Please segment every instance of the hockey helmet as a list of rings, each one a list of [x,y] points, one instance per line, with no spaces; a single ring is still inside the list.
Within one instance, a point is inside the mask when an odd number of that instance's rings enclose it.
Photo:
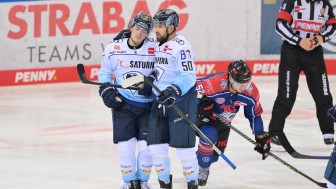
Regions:
[[[171,24],[173,24],[175,28],[177,28],[179,23],[179,17],[177,13],[174,10],[170,9],[164,9],[159,11],[154,15],[153,20],[154,23],[165,23],[166,27],[167,27]]]
[[[228,71],[229,75],[235,82],[242,83],[246,83],[250,81],[252,76],[252,74],[249,68],[245,62],[241,60],[237,61],[235,61],[231,62],[228,66]]]
[[[149,15],[142,12],[139,13],[133,18],[131,22],[130,27],[134,27],[136,25],[147,30],[148,30],[148,33],[152,28],[152,17]]]

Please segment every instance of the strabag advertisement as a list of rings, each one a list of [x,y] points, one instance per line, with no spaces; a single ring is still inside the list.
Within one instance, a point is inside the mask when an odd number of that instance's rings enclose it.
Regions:
[[[204,1],[200,0],[147,0],[87,1],[76,0],[62,1],[10,1],[0,1],[0,36],[1,40],[0,53],[0,86],[20,85],[79,81],[76,70],[76,66],[79,62],[85,65],[87,76],[89,80],[96,80],[101,61],[103,50],[121,30],[127,28],[131,18],[141,11],[153,15],[159,10],[167,8],[173,9],[179,14],[180,20],[178,31],[189,40],[195,52],[195,57],[197,76],[201,77],[210,74],[225,71],[230,61],[242,59],[248,63],[254,75],[277,75],[279,65],[281,38],[274,30],[276,17],[282,1],[276,0],[241,0],[237,1],[221,0]],[[336,38],[323,45],[328,74],[336,74]],[[331,0],[331,3],[336,10],[336,0]]]

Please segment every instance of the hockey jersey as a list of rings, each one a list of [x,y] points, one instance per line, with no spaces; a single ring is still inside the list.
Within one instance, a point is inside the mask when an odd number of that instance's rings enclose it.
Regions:
[[[246,90],[241,93],[234,94],[230,93],[228,77],[229,77],[227,73],[222,72],[216,74],[210,75],[204,78],[199,78],[196,83],[198,95],[199,97],[206,96],[212,100],[214,104],[214,112],[221,121],[228,122],[232,122],[232,121],[242,105],[244,108],[244,113],[245,117],[249,120],[250,124],[253,134],[257,135],[261,135],[264,133],[263,122],[261,116],[263,110],[261,105],[259,101],[259,92],[255,84],[252,81],[250,86]]]
[[[137,49],[132,49],[128,46],[127,42],[128,38],[123,38],[125,39],[116,40],[112,42],[108,45],[105,48],[102,60],[101,67],[98,73],[98,80],[103,83],[108,82],[112,83],[113,79],[111,78],[115,77],[114,84],[119,84],[127,78],[139,75],[147,76],[153,71],[155,59],[155,48],[159,44],[152,39],[146,39],[142,46]],[[125,98],[131,101],[143,103],[148,103],[153,101],[152,98],[146,97],[139,95],[136,90],[129,90],[117,88],[118,92]]]
[[[187,93],[195,84],[196,80],[196,68],[194,62],[194,53],[189,42],[181,35],[177,35],[175,38],[157,47],[155,51],[155,70],[156,80],[154,83],[161,91],[165,89],[172,84],[177,85],[181,90],[183,95]],[[152,91],[156,94],[157,95],[156,91]]]

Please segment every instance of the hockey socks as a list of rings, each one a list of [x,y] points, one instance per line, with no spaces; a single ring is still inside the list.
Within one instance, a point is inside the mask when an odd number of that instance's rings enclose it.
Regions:
[[[178,157],[181,161],[184,175],[185,177],[187,182],[193,181],[197,181],[198,179],[199,168],[197,159],[196,157],[194,148],[177,148],[176,151]]]
[[[121,142],[118,143],[119,159],[120,166],[122,175],[122,177],[125,183],[135,180],[137,180],[136,169],[136,162],[135,151],[136,139],[134,138],[131,139],[127,141]]]
[[[168,183],[170,183],[170,161],[168,155],[168,151],[169,147],[168,144],[156,144],[154,145],[150,145],[149,147],[152,154],[154,168],[155,168],[157,175],[159,180],[163,181],[167,184]]]
[[[137,167],[138,179],[142,181],[146,181],[146,183],[149,179],[153,163],[152,161],[152,157],[150,153],[150,151],[147,145],[146,141],[142,140],[143,141],[138,141],[139,153],[138,151]]]

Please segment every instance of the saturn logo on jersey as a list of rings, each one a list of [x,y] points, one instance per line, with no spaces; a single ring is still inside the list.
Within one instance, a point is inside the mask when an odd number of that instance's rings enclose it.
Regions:
[[[133,68],[138,68],[149,69],[153,69],[154,67],[154,62],[144,61],[130,61],[130,67]]]
[[[129,65],[125,64],[123,64],[123,61],[125,60],[118,60],[119,62],[119,66],[122,68],[129,68]]]

